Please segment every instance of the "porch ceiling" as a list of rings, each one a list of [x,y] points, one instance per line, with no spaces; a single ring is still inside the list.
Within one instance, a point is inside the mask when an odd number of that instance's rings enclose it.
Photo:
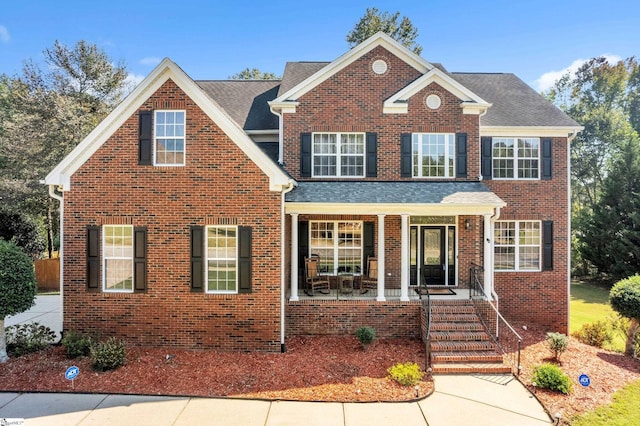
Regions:
[[[423,215],[466,215],[493,214],[496,208],[502,207],[507,204],[480,182],[446,181],[442,182],[418,181],[378,182],[373,181],[300,181],[294,190],[285,195],[285,213],[314,214],[324,213],[355,214],[400,214]]]

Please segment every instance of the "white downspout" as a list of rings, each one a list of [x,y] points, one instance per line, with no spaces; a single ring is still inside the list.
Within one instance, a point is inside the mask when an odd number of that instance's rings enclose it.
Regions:
[[[270,107],[270,111],[275,115],[278,117],[279,123],[279,133],[278,148],[279,146],[278,155],[278,162],[281,166],[282,165],[284,164],[283,155],[283,113],[281,112],[276,111],[273,107]]]
[[[286,194],[295,188],[295,181],[290,180],[287,188],[282,191],[281,210],[281,241],[280,245],[281,267],[281,274],[280,315],[280,335],[281,351],[282,353],[286,352],[285,337],[285,304],[286,300],[285,295],[286,288],[285,271],[285,254],[286,226],[285,203],[285,198]]]
[[[63,283],[64,271],[63,252],[64,242],[64,231],[63,227],[64,221],[63,222],[64,214],[64,200],[63,196],[57,194],[55,191],[56,190],[55,185],[49,185],[49,195],[53,198],[59,201],[60,205],[59,230],[60,235],[60,239],[59,244],[60,244],[58,256],[60,260],[59,277],[61,311],[60,313],[62,321],[62,327],[64,323],[64,287]],[[59,191],[62,192],[62,187],[61,184],[58,188]]]

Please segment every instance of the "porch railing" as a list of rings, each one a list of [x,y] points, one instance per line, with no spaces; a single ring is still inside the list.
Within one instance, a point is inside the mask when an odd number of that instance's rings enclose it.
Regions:
[[[430,371],[431,365],[431,344],[430,340],[431,334],[432,312],[431,298],[427,291],[426,295],[426,299],[422,299],[421,304],[421,331],[422,339],[425,344],[425,351],[426,355],[425,360],[425,371]]]
[[[521,371],[521,356],[522,338],[500,313],[498,309],[497,295],[492,292],[493,299],[496,301],[495,305],[492,301],[486,294],[480,279],[481,274],[484,270],[482,266],[478,265],[474,265],[470,268],[469,275],[470,290],[469,295],[481,320],[496,344],[502,352],[505,360],[511,367],[513,373],[519,375]]]

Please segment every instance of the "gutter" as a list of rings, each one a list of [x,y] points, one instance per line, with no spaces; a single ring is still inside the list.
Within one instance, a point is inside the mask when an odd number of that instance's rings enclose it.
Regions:
[[[281,240],[280,245],[281,267],[280,318],[280,339],[281,353],[286,353],[285,336],[285,305],[286,301],[285,294],[286,290],[285,273],[285,252],[286,234],[285,198],[286,194],[293,190],[296,186],[294,180],[290,180],[287,188],[283,189],[282,193],[281,210]]]

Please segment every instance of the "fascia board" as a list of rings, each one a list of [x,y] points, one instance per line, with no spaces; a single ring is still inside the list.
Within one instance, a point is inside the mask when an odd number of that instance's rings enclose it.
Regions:
[[[480,126],[480,136],[515,137],[568,137],[581,131],[585,128],[581,126],[576,127],[574,126]]]
[[[223,110],[200,89],[190,77],[169,59],[165,58],[137,88],[102,122],[60,163],[46,177],[44,183],[48,184],[63,185],[64,190],[70,190],[70,178],[77,169],[88,160],[139,107],[146,100],[162,86],[169,79],[173,80],[202,110],[211,120],[215,122],[262,171],[270,178],[270,190],[278,191],[289,185],[290,179],[250,138]]]
[[[348,66],[367,53],[376,47],[381,46],[420,72],[425,73],[435,68],[434,66],[418,55],[403,46],[386,34],[379,32],[363,42],[351,49],[329,64],[283,94],[273,101],[276,104],[289,100],[296,100],[300,97],[338,72]]]
[[[494,214],[496,208],[506,207],[506,203],[486,204],[469,204],[449,203],[427,204],[405,204],[363,203],[307,203],[285,202],[285,213],[310,214],[381,214],[398,215],[402,214],[417,215],[479,215]]]

